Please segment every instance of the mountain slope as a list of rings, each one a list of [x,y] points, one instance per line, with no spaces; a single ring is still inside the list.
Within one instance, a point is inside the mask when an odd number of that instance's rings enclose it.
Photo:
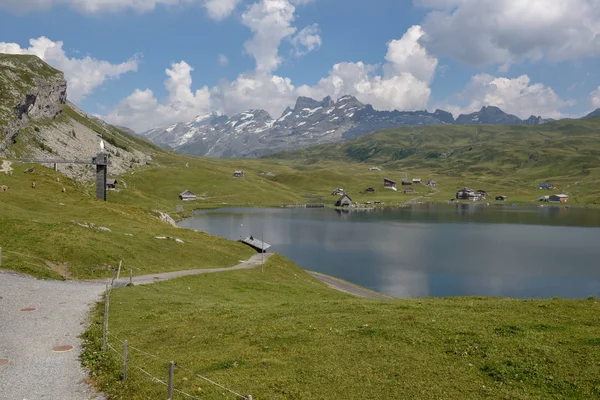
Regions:
[[[277,160],[287,160],[295,163],[312,164],[320,160],[329,160],[366,163],[370,165],[382,165],[389,169],[419,168],[451,176],[458,176],[471,173],[477,175],[511,176],[515,171],[526,170],[537,176],[587,176],[593,173],[600,173],[600,166],[597,161],[600,157],[600,120],[585,120],[569,121],[565,120],[536,126],[513,125],[509,126],[471,125],[433,126],[414,128],[397,128],[369,134],[348,142],[316,146],[301,150],[281,153],[270,157]]]
[[[56,159],[67,160],[90,160],[99,150],[100,139],[104,139],[106,150],[111,156],[111,174],[120,174],[138,166],[146,165],[158,148],[147,141],[86,114],[67,101],[67,85],[63,73],[49,66],[36,56],[0,54],[0,157],[9,158]],[[60,171],[71,177],[86,179],[92,176],[90,169],[84,166],[64,164],[59,166]]]
[[[352,96],[343,96],[335,103],[329,96],[320,101],[305,97],[298,98],[294,108],[288,107],[279,118],[275,120],[263,110],[249,110],[231,117],[214,113],[199,116],[191,122],[176,124],[166,128],[157,128],[141,134],[141,136],[163,147],[188,154],[224,158],[242,157],[247,158],[256,157],[281,151],[303,148],[317,144],[342,142],[374,131],[401,126],[420,126],[454,124],[538,124],[547,122],[540,117],[533,116],[526,120],[505,113],[497,107],[484,107],[477,113],[459,116],[457,120],[448,112],[439,109],[432,113],[425,111],[377,111],[370,105],[365,105]]]
[[[600,108],[597,109],[584,117],[584,119],[594,118],[596,117],[600,117]]]

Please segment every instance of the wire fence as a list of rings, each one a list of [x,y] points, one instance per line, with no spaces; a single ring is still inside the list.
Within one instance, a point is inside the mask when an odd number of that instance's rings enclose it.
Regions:
[[[245,396],[223,385],[222,385],[207,377],[197,373],[179,364],[143,350],[128,344],[128,341],[120,339],[110,332],[107,334],[115,341],[128,347],[127,348],[143,355],[163,362],[167,365],[172,363],[179,369],[186,372],[191,375],[203,380],[243,400],[253,400],[251,395]],[[167,387],[172,387],[173,392],[180,394],[188,398],[195,399],[200,399],[200,398],[176,388],[163,380],[151,374],[147,369],[142,366],[136,365],[138,363],[133,363],[129,357],[126,358],[125,354],[119,351],[109,342],[107,342],[107,349],[109,349],[120,357],[128,367],[132,367],[141,372],[152,380],[152,382],[158,383]],[[172,373],[168,382],[172,382],[173,378],[173,374]]]

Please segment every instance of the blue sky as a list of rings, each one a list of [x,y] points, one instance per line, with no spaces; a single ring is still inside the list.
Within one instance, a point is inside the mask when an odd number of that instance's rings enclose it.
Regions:
[[[572,0],[565,6],[563,0],[416,0],[412,1],[302,0],[4,0],[0,6],[0,52],[34,53],[66,73],[70,97],[77,105],[112,122],[142,130],[191,119],[198,114],[214,111],[232,114],[250,108],[264,108],[276,117],[301,94],[313,97],[352,95],[380,109],[446,109],[454,113],[471,112],[485,105],[495,105],[524,118],[532,114],[548,117],[581,116],[600,106],[600,6],[597,0]]]

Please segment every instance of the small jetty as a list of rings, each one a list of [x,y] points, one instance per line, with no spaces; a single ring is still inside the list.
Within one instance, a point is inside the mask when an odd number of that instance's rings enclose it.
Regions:
[[[244,238],[239,240],[239,242],[243,243],[251,247],[260,253],[266,253],[267,249],[271,247],[271,245],[264,242],[253,237],[254,236],[250,236],[246,238]]]

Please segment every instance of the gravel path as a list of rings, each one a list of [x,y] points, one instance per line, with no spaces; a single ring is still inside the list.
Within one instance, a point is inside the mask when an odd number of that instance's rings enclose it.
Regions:
[[[78,336],[84,331],[87,314],[92,304],[99,299],[105,288],[105,284],[95,284],[75,282],[44,281],[21,275],[0,271],[0,359],[8,360],[8,364],[0,367],[0,398],[8,400],[73,400],[104,399],[101,395],[95,394],[91,388],[83,382],[87,375],[78,358],[81,351],[81,342]],[[52,350],[56,346],[73,346],[71,351],[59,353]],[[36,308],[36,311],[19,311],[25,308]]]
[[[83,381],[88,377],[86,371],[82,368],[78,357],[81,352],[81,340],[77,337],[84,332],[88,313],[92,305],[100,299],[106,288],[107,279],[92,282],[60,281],[45,281],[5,271],[0,271],[0,400],[104,400],[103,395],[94,392],[92,388]],[[139,276],[133,279],[134,284],[149,284],[184,276],[254,268],[261,265],[263,257],[258,254],[234,267],[225,268],[190,270]],[[64,352],[52,351],[57,346],[72,346],[72,350]],[[123,286],[130,282],[128,278],[115,282],[115,286]],[[264,258],[265,262],[272,254],[265,254]],[[35,311],[21,311],[33,307]]]
[[[369,290],[353,284],[334,277],[316,272],[310,271],[306,271],[313,277],[320,280],[325,283],[332,288],[336,290],[351,294],[360,297],[367,298],[379,300],[390,300],[394,299],[393,297],[383,294],[375,292]]]

